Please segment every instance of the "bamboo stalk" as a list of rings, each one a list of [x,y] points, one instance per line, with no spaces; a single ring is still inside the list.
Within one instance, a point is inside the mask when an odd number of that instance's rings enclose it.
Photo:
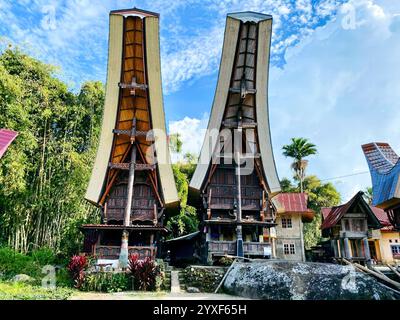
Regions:
[[[389,264],[386,264],[390,269],[391,270],[400,278],[400,273],[393,267]]]
[[[237,261],[237,259],[235,259],[230,266],[224,276],[215,290],[214,293],[218,293],[218,292],[223,284],[229,273],[233,267],[234,265]]]
[[[361,265],[356,263],[352,263],[349,261],[345,259],[342,260],[348,264],[352,265],[358,269],[376,277],[377,278],[390,284],[394,286],[398,289],[400,289],[400,283],[393,280],[384,275],[379,273],[375,271],[373,271]]]

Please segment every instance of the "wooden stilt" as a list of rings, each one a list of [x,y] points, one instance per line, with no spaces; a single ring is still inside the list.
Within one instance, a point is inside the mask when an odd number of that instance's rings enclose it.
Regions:
[[[124,226],[129,228],[130,224],[131,216],[132,201],[134,185],[135,173],[136,156],[137,152],[136,148],[136,144],[133,136],[131,148],[131,159],[130,163],[128,184],[127,197],[127,201],[125,209],[124,220]],[[128,255],[129,251],[128,244],[129,234],[127,230],[123,230],[121,244],[119,261],[122,268],[126,268],[128,263]],[[136,117],[133,120],[132,132],[135,132],[136,128]]]

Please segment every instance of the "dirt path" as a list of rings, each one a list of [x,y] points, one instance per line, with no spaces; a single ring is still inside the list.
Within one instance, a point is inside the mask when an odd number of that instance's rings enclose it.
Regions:
[[[156,293],[152,292],[133,292],[111,293],[93,293],[91,292],[87,293],[81,292],[75,294],[68,299],[71,300],[246,300],[240,297],[223,294],[201,293],[191,294],[193,293],[181,293],[159,292]]]

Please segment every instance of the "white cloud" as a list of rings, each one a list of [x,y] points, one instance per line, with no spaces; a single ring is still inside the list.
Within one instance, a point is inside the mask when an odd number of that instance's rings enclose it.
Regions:
[[[283,71],[272,67],[270,85],[270,106],[272,133],[276,160],[281,178],[285,176],[290,177],[290,160],[283,157],[280,150],[282,145],[288,143],[291,137],[305,136],[318,145],[319,155],[310,158],[309,174],[316,173],[321,179],[368,171],[368,167],[361,149],[362,144],[374,141],[388,141],[400,153],[399,130],[400,117],[398,110],[400,102],[400,31],[400,22],[394,15],[400,11],[400,4],[395,8],[387,9],[387,4],[391,1],[359,1],[351,2],[355,8],[357,25],[354,29],[343,29],[341,16],[324,27],[317,30],[307,41],[288,51],[287,64]],[[369,174],[363,174],[333,181],[341,192],[344,200],[349,199],[357,191],[363,189],[371,184]]]
[[[274,18],[273,37],[273,62],[277,62],[286,49],[311,33],[319,19],[323,19],[334,15],[337,3],[343,0],[322,0],[318,6],[322,8],[313,13],[311,1],[296,2],[301,10],[300,14],[295,11],[296,5],[287,0],[250,0],[246,1],[228,0],[176,0],[171,2],[164,0],[143,0],[135,2],[135,6],[161,13],[161,38],[163,85],[166,94],[178,91],[184,82],[195,80],[201,77],[213,74],[218,70],[226,14],[230,12],[250,10],[272,14]],[[0,0],[0,34],[25,49],[36,57],[49,63],[61,66],[63,71],[61,77],[75,87],[85,80],[98,79],[105,80],[107,55],[108,13],[112,9],[133,7],[130,0],[105,1],[71,0],[20,0],[11,4],[6,0]],[[23,19],[19,12],[25,12]],[[191,10],[190,16],[185,14]]]
[[[340,177],[352,174],[356,175],[331,180],[341,193],[343,202],[347,200],[359,191],[371,185],[369,173],[357,174],[369,171],[361,149],[362,144],[374,141],[387,141],[400,153],[399,130],[400,116],[398,110],[400,102],[400,18],[400,5],[388,8],[388,1],[357,1],[355,8],[357,25],[355,29],[344,29],[342,25],[343,16],[338,16],[336,20],[321,28],[286,53],[287,63],[284,69],[272,68],[270,74],[270,110],[271,130],[275,156],[280,178],[293,176],[290,170],[290,159],[283,158],[281,150],[282,145],[289,143],[291,137],[305,137],[316,143],[319,151],[318,155],[310,157],[309,174],[316,174],[322,179]],[[202,120],[186,118],[170,124],[170,132],[180,132],[183,138],[185,151],[198,152],[202,143],[207,121],[206,116]],[[375,12],[383,12],[384,16]]]
[[[186,117],[184,119],[176,121],[171,121],[169,124],[169,133],[174,134],[179,133],[180,137],[182,141],[182,151],[180,155],[175,154],[171,155],[172,160],[173,162],[182,161],[183,157],[186,153],[190,153],[199,155],[200,150],[203,142],[208,123],[209,114],[205,113],[201,119],[192,118]]]

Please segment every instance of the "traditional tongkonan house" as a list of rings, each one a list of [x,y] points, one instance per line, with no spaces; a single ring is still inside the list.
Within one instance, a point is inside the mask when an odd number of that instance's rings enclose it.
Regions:
[[[372,205],[383,209],[388,215],[389,220],[396,230],[400,230],[400,158],[394,151],[389,144],[376,142],[363,145],[362,148],[369,166],[373,188],[373,198]]]
[[[380,229],[382,226],[371,208],[366,202],[363,197],[363,192],[360,191],[346,204],[334,207],[326,208],[322,208],[323,222],[321,227],[322,231],[322,236],[326,238],[330,238],[333,257],[339,260],[344,258],[350,261],[358,262],[367,265],[371,263],[371,251],[375,252],[375,246],[374,241],[380,238]]]
[[[267,91],[272,22],[272,16],[253,12],[230,13],[227,18],[218,82],[207,132],[196,170],[190,183],[189,203],[197,207],[201,217],[202,255],[209,262],[226,255],[260,257],[271,257],[273,244],[269,236],[271,228],[275,227],[275,209],[270,198],[281,191],[275,166],[271,142],[268,111],[268,98]]]
[[[167,212],[176,208],[178,204],[178,198],[168,152],[162,94],[159,39],[159,15],[154,13],[136,9],[111,11],[110,19],[108,74],[102,128],[97,155],[85,199],[101,208],[101,225],[84,225],[82,228],[85,234],[85,251],[100,259],[119,261],[119,267],[126,267],[128,254],[137,253],[142,257],[156,257],[159,251],[160,239],[167,230],[163,224]]]

